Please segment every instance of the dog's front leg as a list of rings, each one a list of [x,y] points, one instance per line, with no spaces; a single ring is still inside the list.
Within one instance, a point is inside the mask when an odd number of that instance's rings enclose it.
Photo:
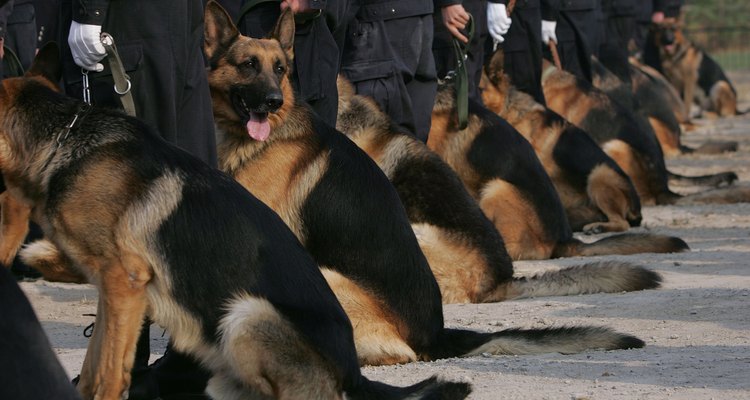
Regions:
[[[684,103],[686,115],[689,117],[692,115],[691,112],[692,105],[695,103],[695,91],[698,79],[698,75],[697,70],[688,69],[683,73],[684,79]]]
[[[130,373],[134,362],[136,343],[147,307],[146,284],[150,278],[149,269],[138,267],[146,264],[132,259],[136,264],[135,269],[133,264],[120,262],[111,263],[102,268],[96,279],[99,290],[99,301],[93,337],[89,345],[80,378],[79,389],[85,399],[102,400],[119,400],[125,398],[130,384]]]
[[[19,201],[6,190],[0,196],[0,204],[2,220],[0,231],[0,262],[6,267],[10,267],[28,232],[28,226],[31,208],[25,204]]]

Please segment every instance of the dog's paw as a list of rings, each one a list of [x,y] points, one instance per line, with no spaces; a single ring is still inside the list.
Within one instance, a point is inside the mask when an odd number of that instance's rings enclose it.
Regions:
[[[587,235],[590,235],[597,234],[605,232],[605,229],[602,223],[590,223],[592,224],[588,224],[583,227],[583,233]]]

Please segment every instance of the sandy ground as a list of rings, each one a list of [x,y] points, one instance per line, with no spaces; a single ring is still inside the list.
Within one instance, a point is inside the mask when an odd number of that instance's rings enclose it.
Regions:
[[[593,351],[575,355],[551,354],[519,357],[485,356],[385,367],[366,367],[363,372],[370,378],[401,385],[411,384],[433,375],[473,383],[473,399],[750,399],[750,204],[699,206],[662,206],[645,208],[643,226],[635,230],[674,235],[685,239],[693,251],[676,254],[647,254],[601,258],[626,260],[646,266],[662,274],[665,281],[662,289],[630,293],[541,298],[482,305],[449,305],[444,308],[447,326],[486,331],[515,327],[539,327],[582,324],[609,326],[642,338],[648,344],[644,349],[621,351]],[[92,286],[61,284],[39,281],[22,283],[22,287],[31,300],[59,358],[69,375],[74,376],[79,372],[88,339],[82,335],[84,328],[93,321],[97,295]],[[733,170],[739,174],[741,185],[750,186],[750,118],[738,117],[704,124],[699,130],[685,135],[686,145],[697,145],[707,139],[740,141],[741,145],[737,153],[718,156],[692,156],[669,160],[668,165],[676,173],[699,174]],[[582,263],[591,260],[571,258],[536,262],[519,262],[515,264],[518,273],[525,274]],[[163,350],[167,339],[160,328],[151,329],[153,358]],[[706,188],[674,187],[684,193]]]

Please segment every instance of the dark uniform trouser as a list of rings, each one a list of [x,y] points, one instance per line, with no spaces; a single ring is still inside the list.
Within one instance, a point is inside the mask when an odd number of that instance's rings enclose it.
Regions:
[[[212,107],[202,52],[203,24],[203,6],[201,0],[171,0],[167,1],[132,0],[125,2],[112,1],[102,30],[112,34],[126,71],[130,77],[137,116],[156,129],[161,137],[213,166],[217,165]],[[80,99],[82,91],[81,78],[81,69],[75,65],[67,45],[71,7],[70,0],[61,3],[64,21],[58,42],[63,46],[62,52],[66,93]],[[107,60],[100,61],[106,69],[100,73],[89,73],[92,101],[98,105],[121,107],[113,88]]]
[[[480,81],[485,55],[485,45],[489,35],[487,28],[486,1],[465,1],[463,5],[466,11],[472,15],[474,22],[474,35],[468,46],[467,58],[466,62],[469,81],[469,97],[482,104],[481,95],[478,89]],[[438,78],[444,78],[449,71],[455,70],[457,61],[453,47],[453,36],[445,27],[442,20],[442,14],[439,9],[433,14],[435,27],[435,35],[433,43],[433,53],[435,60]]]
[[[69,380],[54,351],[28,300],[9,271],[0,267],[0,304],[4,305],[3,316],[0,320],[0,352],[3,356],[3,361],[0,367],[3,383],[0,387],[0,399],[35,399],[80,400],[80,396]]]
[[[13,51],[16,55],[23,69],[27,71],[33,60],[37,46],[36,43],[37,36],[35,14],[33,4],[27,3],[15,5],[13,11],[9,17],[7,23],[7,31],[5,37],[5,46]]]
[[[628,46],[629,40],[633,37],[636,27],[635,17],[632,15],[610,16],[601,21],[601,26],[604,36],[603,41],[600,46],[598,56],[601,63],[628,85],[631,83],[628,58],[629,57]]]
[[[558,39],[557,48],[563,69],[581,78],[590,82],[592,81],[591,64],[590,60],[593,53],[587,38],[593,37],[594,33],[589,31],[596,28],[596,15],[594,9],[582,10],[561,11],[557,22],[556,35]],[[550,51],[545,45],[545,54]]]
[[[355,19],[349,25],[342,69],[342,73],[352,82],[358,94],[372,97],[402,130],[415,136],[422,141],[426,141],[430,129],[432,109],[437,89],[437,82],[434,59],[432,54],[433,24],[432,14],[384,20],[362,21]]]
[[[536,7],[516,7],[511,14],[512,22],[511,26],[505,37],[505,41],[502,45],[505,54],[504,63],[504,68],[516,88],[533,96],[538,103],[546,105],[541,84],[542,64],[541,17],[540,9]]]

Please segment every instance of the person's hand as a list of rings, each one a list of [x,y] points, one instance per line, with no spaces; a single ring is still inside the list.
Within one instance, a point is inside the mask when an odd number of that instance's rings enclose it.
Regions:
[[[503,36],[509,29],[512,22],[507,13],[506,7],[504,4],[488,2],[487,5],[487,19],[488,29],[490,34],[496,43],[502,43],[504,40]]]
[[[451,34],[462,42],[467,44],[468,40],[460,31],[460,29],[464,29],[469,20],[469,15],[461,4],[454,4],[441,8],[442,16],[444,24]]]
[[[652,13],[651,21],[656,24],[662,23],[665,17],[664,13],[660,11],[659,11]]]
[[[552,21],[542,20],[541,30],[541,34],[542,40],[545,44],[549,44],[550,39],[555,43],[557,43],[556,30],[556,21]]]
[[[0,59],[1,61],[4,57],[4,38],[2,37],[0,37]]]
[[[100,72],[104,68],[100,61],[106,56],[106,52],[101,42],[101,26],[97,25],[81,24],[75,21],[72,21],[68,37],[68,41],[74,61],[80,67],[90,71]]]
[[[303,12],[309,10],[310,8],[309,0],[283,0],[281,3],[281,9],[282,11],[289,8],[295,13]]]

